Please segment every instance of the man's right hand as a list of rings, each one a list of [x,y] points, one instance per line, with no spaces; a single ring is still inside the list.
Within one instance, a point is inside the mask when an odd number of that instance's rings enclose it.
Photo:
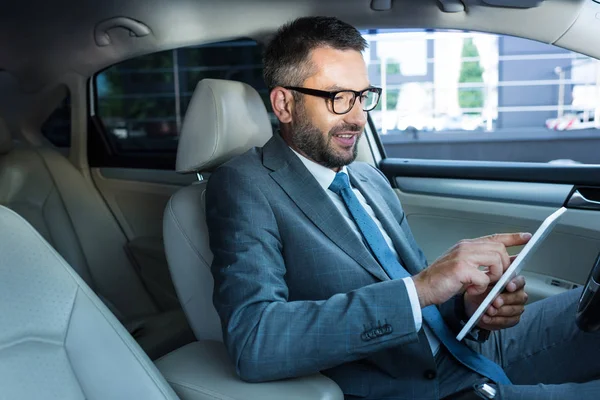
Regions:
[[[474,239],[462,240],[427,268],[412,278],[414,282],[422,308],[434,304],[442,304],[455,295],[465,290],[471,295],[477,295],[485,292],[489,285],[497,281],[510,264],[510,257],[506,249],[508,247],[526,244],[532,236],[528,233],[514,233],[510,234],[497,234]]]

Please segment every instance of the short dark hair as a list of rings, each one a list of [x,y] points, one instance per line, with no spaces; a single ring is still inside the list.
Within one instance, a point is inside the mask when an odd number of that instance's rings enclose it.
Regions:
[[[329,47],[339,50],[355,50],[361,52],[367,47],[367,42],[356,28],[334,17],[302,17],[283,25],[278,31],[266,47],[263,60],[264,68],[264,80],[269,89],[279,86],[299,86],[310,75],[311,69],[308,59],[311,51],[319,47]]]

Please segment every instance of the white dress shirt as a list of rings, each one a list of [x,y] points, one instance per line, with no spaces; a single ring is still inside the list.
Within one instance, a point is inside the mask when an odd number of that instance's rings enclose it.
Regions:
[[[331,199],[346,221],[353,231],[362,242],[363,238],[362,235],[354,220],[347,211],[345,204],[340,196],[328,189],[337,174],[334,171],[315,162],[303,156],[290,148],[299,158],[308,170],[315,178],[319,184]],[[418,332],[423,326],[433,354],[435,355],[439,348],[440,342],[427,325],[422,325],[422,315],[417,292],[412,278],[404,278],[403,280],[406,286],[412,309],[415,322],[415,327]],[[352,187],[354,193],[363,207],[376,224],[393,254],[398,260],[398,255],[391,239],[362,194],[356,188]],[[339,171],[348,174],[348,169],[345,166]]]

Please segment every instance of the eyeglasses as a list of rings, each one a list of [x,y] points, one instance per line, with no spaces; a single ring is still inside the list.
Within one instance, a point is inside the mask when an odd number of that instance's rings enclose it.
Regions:
[[[363,111],[371,111],[376,107],[379,101],[382,90],[381,88],[374,87],[370,87],[361,91],[346,90],[334,91],[326,91],[301,87],[286,86],[285,89],[292,90],[308,95],[320,97],[330,100],[333,112],[336,114],[340,115],[348,113],[353,107],[357,98],[360,98]]]

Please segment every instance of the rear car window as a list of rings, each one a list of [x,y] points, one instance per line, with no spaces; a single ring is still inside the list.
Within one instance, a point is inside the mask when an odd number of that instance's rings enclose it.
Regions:
[[[98,74],[95,78],[96,101],[95,114],[102,122],[103,131],[114,153],[121,154],[147,152],[175,152],[182,123],[188,106],[197,83],[206,78],[234,80],[246,83],[254,87],[263,98],[269,112],[268,92],[262,79],[262,47],[252,40],[237,40],[182,48],[146,55],[117,64]]]

